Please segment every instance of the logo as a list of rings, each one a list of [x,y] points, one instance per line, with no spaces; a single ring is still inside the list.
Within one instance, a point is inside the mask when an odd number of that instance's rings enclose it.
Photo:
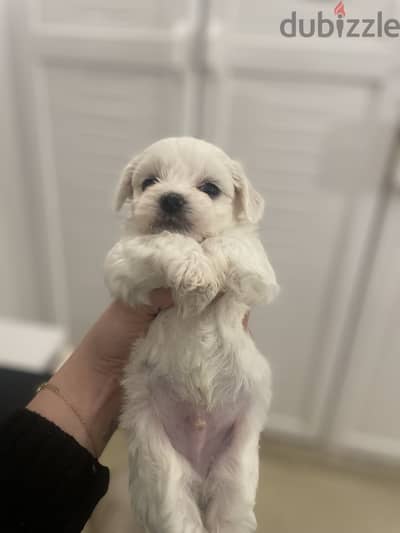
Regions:
[[[341,0],[337,5],[334,10],[334,14],[337,16],[340,16],[345,17],[346,15],[345,7],[343,2]]]
[[[333,36],[341,38],[380,38],[384,37],[395,38],[400,38],[400,20],[393,18],[386,19],[382,11],[377,12],[375,18],[348,18],[344,2],[340,1],[335,7],[333,11],[335,18],[325,17],[323,11],[319,11],[316,18],[305,19],[298,17],[297,11],[292,11],[291,17],[283,20],[280,25],[280,31],[282,35],[287,38],[293,38],[299,36],[305,38],[319,37],[322,38],[328,38]]]

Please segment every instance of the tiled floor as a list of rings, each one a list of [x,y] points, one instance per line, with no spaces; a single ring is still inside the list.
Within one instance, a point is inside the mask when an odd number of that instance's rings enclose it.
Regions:
[[[360,474],[337,468],[324,466],[300,453],[286,449],[282,452],[275,447],[264,444],[261,451],[261,467],[257,506],[258,532],[263,533],[400,533],[400,477],[375,474]],[[121,435],[117,434],[104,454],[103,462],[111,466],[114,477],[114,484],[120,492],[111,490],[93,517],[91,533],[137,533],[131,526],[127,510],[128,500],[120,495],[126,482],[125,466],[126,462],[126,449]]]

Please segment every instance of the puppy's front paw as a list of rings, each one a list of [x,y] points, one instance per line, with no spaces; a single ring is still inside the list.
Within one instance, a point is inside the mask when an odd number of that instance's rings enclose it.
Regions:
[[[131,307],[135,307],[140,304],[148,305],[150,303],[149,296],[149,291],[134,287],[129,283],[129,279],[121,277],[115,277],[107,276],[105,282],[113,299],[122,301]]]
[[[122,242],[118,242],[107,255],[105,262],[105,283],[111,296],[115,299],[120,300],[133,307],[139,304],[145,304],[149,303],[149,287],[144,283],[145,277],[143,274],[147,265],[137,260],[135,264],[136,270],[132,267],[128,253]],[[141,285],[136,282],[135,277],[141,281]]]
[[[249,305],[257,303],[270,303],[275,299],[279,292],[279,286],[275,283],[268,283],[264,276],[258,273],[246,272],[232,272],[228,279],[228,286],[230,286],[236,294],[239,299]]]
[[[220,284],[216,275],[212,268],[211,264],[200,254],[192,253],[176,272],[175,284],[173,285],[175,297],[181,315],[184,317],[192,316],[200,314],[215,297],[218,293]]]
[[[209,264],[201,255],[193,251],[177,269],[175,275],[175,287],[178,292],[183,294],[199,290],[203,290],[209,288],[209,286],[213,284],[213,279],[214,277]]]

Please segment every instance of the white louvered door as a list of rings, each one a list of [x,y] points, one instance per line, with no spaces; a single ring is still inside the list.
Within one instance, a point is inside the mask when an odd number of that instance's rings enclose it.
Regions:
[[[277,34],[276,26],[285,4],[275,7],[263,2],[255,2],[251,11],[245,1],[214,2],[212,6],[207,35],[208,40],[206,98],[204,125],[205,136],[218,143],[244,162],[250,177],[266,199],[266,214],[261,232],[283,289],[279,301],[269,309],[255,313],[253,323],[258,344],[264,349],[272,363],[274,380],[273,408],[269,426],[270,430],[312,439],[323,431],[326,403],[341,354],[341,343],[348,324],[354,288],[363,265],[363,258],[387,158],[391,126],[381,124],[381,93],[376,83],[382,82],[387,65],[385,51],[374,47],[350,49],[321,44],[284,42]],[[307,14],[313,9],[309,3],[304,2]],[[269,20],[265,27],[261,20]]]
[[[400,220],[400,180],[391,197],[379,237],[380,241],[373,262],[370,280],[351,352],[350,364],[343,387],[343,393],[337,399],[338,408],[335,423],[332,429],[332,441],[337,445],[358,452],[360,451],[390,460],[400,460],[400,388],[399,384],[400,370],[400,244],[399,236]]]
[[[31,229],[38,283],[43,315],[68,326],[75,342],[108,300],[102,278],[102,261],[117,233],[110,198],[119,172],[129,156],[155,140],[168,135],[197,134],[220,145],[244,162],[252,180],[266,199],[266,214],[261,233],[282,286],[281,298],[272,308],[255,311],[252,321],[257,342],[272,361],[275,393],[270,424],[271,431],[315,440],[326,433],[326,413],[333,414],[339,399],[332,394],[354,318],[354,291],[363,272],[371,232],[380,200],[379,187],[383,179],[393,127],[386,122],[381,103],[393,67],[392,42],[282,39],[279,33],[280,21],[295,9],[308,18],[321,9],[333,9],[321,0],[312,1],[174,0],[112,0],[10,0],[15,66],[18,109],[22,138],[22,171],[26,178],[26,195],[36,222]],[[398,434],[390,434],[393,414],[378,393],[389,378],[389,397],[396,401],[394,351],[385,347],[385,361],[380,375],[374,375],[375,355],[368,356],[365,370],[357,381],[357,370],[351,369],[344,395],[350,402],[353,385],[359,394],[358,407],[346,413],[346,400],[340,403],[337,441],[356,448],[365,432],[374,440],[381,430],[387,446],[397,445]],[[391,413],[383,427],[377,413],[367,428],[362,409],[370,384],[374,389],[374,405]],[[365,16],[376,9],[376,2],[345,2],[350,13]],[[381,342],[374,333],[371,303],[361,322],[370,330],[371,344]],[[389,297],[381,305],[390,305],[389,279],[395,280],[395,268],[392,264],[385,289]],[[379,5],[389,17],[396,2],[387,0]],[[363,345],[358,338],[354,357],[361,365]]]
[[[13,19],[17,38],[26,46],[20,58],[27,88],[25,97],[32,112],[31,130],[25,140],[32,157],[37,159],[36,175],[30,176],[44,194],[38,200],[39,210],[43,211],[42,229],[46,233],[43,287],[51,301],[49,314],[70,326],[73,340],[77,340],[107,301],[102,278],[102,265],[106,251],[115,239],[115,216],[111,211],[112,192],[121,169],[130,156],[152,142],[165,136],[194,133],[194,119],[198,106],[193,58],[193,46],[198,24],[197,2],[188,0],[135,2],[124,0],[83,0],[66,2],[61,0],[27,0],[14,7]]]

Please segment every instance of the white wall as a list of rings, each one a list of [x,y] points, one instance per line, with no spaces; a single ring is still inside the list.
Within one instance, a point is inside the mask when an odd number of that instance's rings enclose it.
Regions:
[[[7,0],[0,0],[0,163],[0,315],[12,316],[26,318],[39,318],[40,314],[38,295],[36,289],[33,255],[33,248],[34,244],[29,215],[29,201],[24,191],[26,178],[22,174],[20,166],[20,159],[23,154],[19,153],[19,144],[17,140],[17,120],[11,76],[12,69],[9,46],[7,16]]]

